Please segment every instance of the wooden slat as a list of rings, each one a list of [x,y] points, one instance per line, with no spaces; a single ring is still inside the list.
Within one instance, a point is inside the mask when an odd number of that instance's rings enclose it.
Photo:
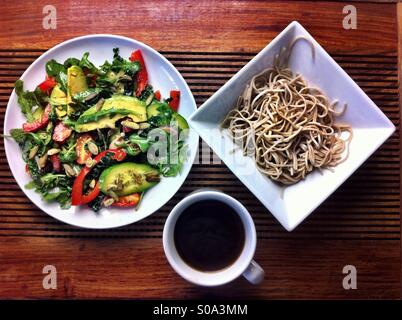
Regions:
[[[226,192],[236,197],[246,205],[255,218],[258,230],[262,238],[280,237],[285,238],[291,237],[358,238],[372,239],[379,238],[399,238],[399,196],[398,183],[392,184],[383,181],[384,175],[380,172],[378,176],[381,180],[371,184],[370,180],[377,176],[369,175],[363,176],[366,188],[372,185],[374,191],[374,195],[356,187],[361,179],[358,171],[355,176],[359,177],[355,182],[351,179],[323,204],[319,210],[296,232],[290,235],[284,234],[276,221],[268,215],[266,210],[248,194],[246,189],[230,174],[226,168],[221,165],[212,169],[213,174],[209,173],[202,175],[191,173],[187,181],[181,190],[172,200],[169,204],[160,210],[160,214],[156,214],[148,219],[144,226],[140,223],[128,228],[137,232],[140,225],[142,231],[134,234],[125,232],[126,228],[114,230],[106,233],[101,232],[94,235],[98,236],[143,237],[150,235],[160,237],[162,229],[155,229],[152,225],[157,224],[162,225],[166,216],[171,209],[180,199],[199,185],[204,185],[203,180],[208,181],[209,186],[213,187],[217,185]],[[66,226],[61,223],[51,223],[57,226],[52,229],[47,228],[42,216],[37,220],[15,219],[22,213],[27,214],[36,208],[25,198],[20,190],[12,191],[8,188],[1,189],[12,195],[18,192],[22,203],[12,196],[13,201],[0,201],[0,208],[12,216],[6,219],[0,219],[0,224],[3,228],[0,234],[4,235],[18,232],[22,235],[33,234],[52,236],[79,236],[83,237],[94,236],[93,232],[88,232]],[[385,187],[385,194],[377,194],[376,191],[379,186]],[[208,167],[202,166],[195,167],[193,171],[208,170]],[[266,225],[262,221],[270,220],[271,227],[267,229]],[[9,222],[16,224],[26,222],[17,228]],[[229,184],[222,182],[221,176],[228,180]],[[368,221],[361,220],[362,217],[366,217]],[[390,187],[395,189],[392,194]],[[45,221],[52,221],[51,217]],[[223,174],[220,170],[224,170]]]

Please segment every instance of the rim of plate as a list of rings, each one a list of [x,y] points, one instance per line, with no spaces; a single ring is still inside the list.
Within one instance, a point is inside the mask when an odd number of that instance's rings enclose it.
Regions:
[[[191,103],[194,107],[196,112],[197,106],[194,97],[187,83],[181,74],[169,60],[159,52],[143,42],[125,36],[110,34],[103,34],[93,34],[75,37],[62,42],[54,46],[47,50],[31,63],[19,78],[19,79],[23,80],[30,71],[39,61],[44,60],[55,51],[61,47],[65,46],[74,42],[81,41],[86,39],[103,38],[117,39],[127,41],[140,48],[144,48],[159,57],[163,62],[169,66],[182,82],[189,94]],[[79,224],[52,213],[44,208],[45,202],[41,199],[40,205],[37,204],[25,190],[25,188],[16,177],[10,164],[12,157],[7,147],[7,139],[5,136],[4,139],[6,159],[12,174],[19,187],[31,202],[42,211],[53,218],[66,224],[85,229],[112,229],[132,224],[142,220],[152,215],[169,201],[170,201],[184,183],[194,163],[197,152],[192,152],[187,161],[190,163],[188,170],[179,173],[185,177],[182,182],[178,185],[176,190],[172,196],[168,200],[153,211],[139,219],[132,219],[132,221],[124,221],[109,226],[99,225],[90,226]],[[9,116],[11,99],[13,95],[16,95],[14,87],[8,99],[7,107],[5,113],[3,127],[3,134],[6,135],[6,123]],[[199,136],[194,130],[192,130],[197,137],[194,149],[198,150]]]

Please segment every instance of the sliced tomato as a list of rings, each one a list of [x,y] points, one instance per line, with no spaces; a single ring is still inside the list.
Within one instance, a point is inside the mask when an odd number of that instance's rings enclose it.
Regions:
[[[72,132],[72,129],[71,129],[62,122],[60,121],[55,127],[53,132],[52,139],[57,142],[62,143],[64,143],[66,139],[67,139],[71,136]]]
[[[42,115],[37,119],[31,122],[24,123],[22,127],[24,132],[34,132],[46,127],[47,126],[49,122],[49,118],[51,111],[51,106],[52,105],[48,104],[45,109]]]
[[[136,79],[136,97],[140,96],[142,92],[146,87],[148,83],[148,76],[147,71],[144,60],[142,54],[140,50],[133,51],[130,57],[129,60],[133,62],[138,62],[140,66],[140,70],[137,72]]]
[[[89,141],[93,140],[91,136],[88,134],[82,134],[77,140],[76,148],[77,160],[76,160],[78,164],[85,164],[86,161],[90,158],[91,158],[91,153],[86,149],[86,145]]]
[[[159,90],[157,90],[154,94],[154,98],[159,101],[160,101],[161,97],[161,94]]]
[[[172,109],[173,110],[177,112],[178,108],[179,108],[180,98],[180,91],[178,90],[174,90],[170,91],[170,96],[171,100],[169,101],[169,105]]]
[[[61,168],[61,162],[59,156],[56,154],[52,155],[50,157],[51,164],[52,162],[53,170],[56,172],[60,172]]]
[[[56,80],[52,77],[47,76],[45,81],[44,81],[38,85],[38,87],[41,91],[46,93],[47,95],[51,95],[50,94],[52,90],[56,85],[57,84]]]
[[[140,199],[141,195],[140,193],[135,193],[130,195],[124,196],[122,196],[118,198],[118,201],[113,202],[112,206],[123,207],[129,207],[137,205]]]

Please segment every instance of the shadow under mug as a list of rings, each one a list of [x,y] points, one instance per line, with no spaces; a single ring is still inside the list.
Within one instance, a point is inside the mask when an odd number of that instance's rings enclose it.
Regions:
[[[168,261],[174,270],[181,276],[188,281],[195,284],[203,286],[216,286],[228,283],[242,275],[252,284],[258,284],[264,279],[264,271],[253,259],[256,247],[256,232],[253,220],[246,208],[238,201],[230,196],[219,191],[206,189],[208,190],[199,190],[188,195],[175,206],[169,215],[166,221],[163,232],[163,247]],[[195,269],[187,264],[180,256],[176,250],[174,238],[174,229],[179,216],[183,213],[186,208],[195,203],[208,200],[216,200],[224,203],[232,207],[239,216],[243,224],[245,232],[245,237],[244,246],[238,258],[232,264],[221,270],[211,272],[209,271],[202,271]]]

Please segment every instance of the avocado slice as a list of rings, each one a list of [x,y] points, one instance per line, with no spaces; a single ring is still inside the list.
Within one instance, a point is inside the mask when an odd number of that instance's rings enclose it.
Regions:
[[[86,77],[83,71],[80,66],[74,65],[70,67],[69,67],[67,71],[67,103],[70,104],[72,103],[72,98],[75,94],[79,93],[88,89],[88,86]]]
[[[95,106],[91,107],[82,114],[75,125],[75,130],[79,132],[86,132],[97,129],[108,128],[115,128],[115,122],[124,117],[130,117],[135,122],[143,122],[147,120],[146,106],[144,102],[134,97],[118,95],[116,95],[105,100],[100,111],[97,111]],[[110,109],[125,111],[123,114],[113,113],[113,116],[109,115],[105,115],[98,120],[89,122],[84,119],[96,117],[97,112],[103,112]],[[127,114],[127,111],[133,112]]]
[[[57,84],[53,89],[50,96],[50,104],[55,105],[66,105],[67,103],[67,97],[66,93],[62,91],[59,84]]]
[[[172,119],[175,121],[177,121],[178,128],[182,130],[189,129],[189,126],[187,122],[184,117],[179,114],[180,113],[175,112],[174,114],[173,112]]]
[[[99,179],[101,191],[106,194],[110,193],[111,190],[118,196],[123,196],[138,192],[142,192],[150,188],[158,183],[160,179],[158,170],[146,164],[139,164],[131,162],[126,162],[128,163],[117,164],[105,169],[101,174]]]
[[[36,120],[41,118],[41,117],[44,112],[44,108],[42,107],[38,107],[33,113],[33,118]]]
[[[121,118],[120,115],[115,115],[114,117],[106,116],[99,120],[95,122],[91,122],[82,124],[76,124],[74,129],[78,132],[87,132],[92,131],[98,129],[107,128],[111,128],[111,129],[115,128],[115,122],[119,120]]]
[[[67,97],[66,93],[62,91],[60,86],[58,83],[53,89],[50,96],[50,101],[49,101],[51,105],[55,106],[55,110],[58,118],[60,118],[64,117],[67,113]]]
[[[61,106],[56,106],[54,110],[55,110],[56,114],[58,119],[62,119],[63,117],[67,115],[68,106],[64,105],[65,106],[59,105]]]
[[[132,114],[127,115],[135,122],[143,122],[147,120],[146,106],[144,102],[135,97],[120,95],[115,95],[108,99],[106,99],[102,107],[102,110],[109,109],[111,108],[132,110]]]
[[[150,118],[154,116],[158,116],[159,115],[159,111],[158,109],[162,104],[159,102],[154,100],[147,108],[147,114],[148,118]]]

